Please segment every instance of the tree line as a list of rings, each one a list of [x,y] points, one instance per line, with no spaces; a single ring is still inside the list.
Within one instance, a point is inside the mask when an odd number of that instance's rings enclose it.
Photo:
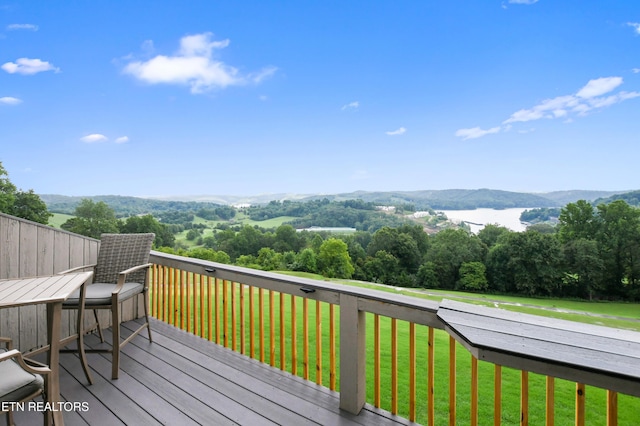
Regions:
[[[464,229],[449,228],[429,236],[420,225],[405,223],[379,226],[373,231],[365,228],[349,235],[336,235],[326,232],[297,231],[290,223],[274,229],[266,229],[255,226],[227,226],[202,239],[202,246],[189,250],[175,248],[175,237],[169,224],[161,223],[152,215],[133,216],[120,220],[106,203],[85,199],[74,209],[75,217],[63,224],[62,228],[79,234],[97,238],[104,232],[155,232],[154,247],[161,250],[215,261],[268,270],[288,270],[318,273],[328,277],[350,278],[399,286],[576,298],[599,299],[640,300],[640,209],[630,205],[623,199],[595,205],[583,200],[568,204],[559,211],[557,226],[530,227],[524,232],[515,232],[497,225],[488,225],[475,236]],[[10,181],[0,162],[0,211],[45,224],[51,215],[40,198],[31,191],[18,190]],[[375,212],[370,204],[358,200],[341,205],[356,211]],[[300,206],[276,202],[268,206],[275,212]],[[337,203],[319,199],[318,204],[328,208],[325,213],[335,209]]]
[[[447,229],[428,236],[419,225],[404,224],[397,227],[383,227],[374,232],[359,231],[346,235],[335,235],[325,232],[298,232],[290,225],[283,225],[272,231],[246,225],[238,229],[228,229],[204,238],[202,248],[173,252],[215,261],[268,270],[288,270],[318,273],[331,277],[348,278],[399,286],[552,297],[566,297],[591,299],[640,300],[640,210],[621,200],[595,206],[583,200],[568,205],[560,210],[558,226],[540,232],[537,227],[531,227],[524,232],[515,232],[497,225],[488,225],[475,235],[464,229]],[[334,262],[329,267],[328,252]]]

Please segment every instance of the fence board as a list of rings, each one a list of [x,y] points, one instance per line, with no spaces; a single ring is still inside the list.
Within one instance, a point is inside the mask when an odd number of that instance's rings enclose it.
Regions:
[[[100,241],[4,214],[0,213],[0,279],[53,274],[77,266],[95,263]],[[12,338],[16,347],[24,351],[46,344],[46,306],[32,306],[28,307],[0,309],[0,335]],[[75,311],[64,311],[62,321],[62,337],[75,332]],[[136,303],[130,303],[123,313],[124,318],[137,318],[139,310]],[[103,326],[109,326],[108,312],[100,319]],[[87,314],[87,322],[94,315]]]

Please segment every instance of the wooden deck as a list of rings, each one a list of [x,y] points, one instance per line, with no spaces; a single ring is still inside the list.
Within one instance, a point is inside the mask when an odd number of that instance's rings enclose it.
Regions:
[[[292,375],[270,367],[156,320],[152,320],[153,343],[149,343],[146,333],[142,333],[125,346],[122,353],[120,379],[110,380],[110,354],[88,354],[94,381],[94,385],[88,386],[79,361],[75,354],[61,354],[61,394],[65,401],[87,403],[88,409],[64,413],[66,425],[154,425],[158,424],[181,425],[199,424],[208,425],[270,425],[388,425],[411,424],[407,420],[367,405],[358,417],[339,409],[339,394]],[[18,425],[42,425],[42,414],[37,412],[16,412],[15,419]],[[100,347],[99,339],[93,335],[87,337],[87,346]],[[123,325],[130,331],[138,324],[133,321]],[[109,330],[104,340],[110,339]],[[6,423],[3,415],[0,424]]]

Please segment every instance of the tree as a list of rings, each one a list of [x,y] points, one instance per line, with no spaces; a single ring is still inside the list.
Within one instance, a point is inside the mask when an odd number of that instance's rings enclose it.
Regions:
[[[622,200],[617,200],[609,204],[601,204],[597,206],[600,226],[597,238],[601,248],[601,255],[605,262],[605,278],[608,285],[607,294],[614,296],[623,296],[625,292],[630,290],[625,285],[633,286],[637,284],[640,273],[640,209],[632,207]]]
[[[497,242],[500,236],[506,233],[512,232],[508,228],[494,224],[489,224],[484,227],[478,233],[478,237],[489,249],[494,246]]]
[[[236,259],[240,256],[245,255],[257,256],[258,252],[261,248],[270,246],[267,241],[267,237],[259,228],[248,225],[244,225],[237,233],[231,229],[216,233],[217,247],[230,255],[231,259]]]
[[[274,249],[278,252],[283,253],[287,251],[297,251],[301,248],[299,243],[300,239],[296,230],[290,225],[281,225],[276,229],[275,236]]]
[[[8,174],[0,161],[0,211],[2,212],[9,213],[11,208],[12,208],[15,200],[15,193],[17,189],[15,185],[13,185],[9,179]]]
[[[367,254],[365,250],[362,246],[359,241],[363,241],[361,238],[357,238],[353,235],[345,235],[340,238],[347,244],[348,248],[348,252],[354,267],[354,273],[352,277],[358,279],[362,280],[366,280],[366,274],[363,269],[367,256]],[[359,233],[362,231],[358,231]]]
[[[28,192],[18,191],[15,193],[14,204],[10,211],[12,215],[43,224],[48,224],[49,218],[53,216],[53,214],[49,212],[46,205],[38,195],[33,192],[33,190],[29,190]]]
[[[193,241],[197,239],[201,234],[201,233],[199,230],[195,229],[190,229],[187,233],[186,235],[186,239],[190,241]]]
[[[597,241],[584,238],[579,238],[570,241],[565,244],[562,249],[562,254],[566,271],[563,283],[563,296],[574,296],[592,299],[596,292],[604,287],[603,277],[604,263],[600,255],[600,251]]]
[[[432,262],[426,262],[420,266],[417,275],[417,285],[424,288],[439,288],[440,284],[436,270],[436,265]]]
[[[510,248],[509,237],[512,233],[508,232],[505,237],[499,239],[490,249],[487,255],[485,263],[487,270],[487,276],[489,284],[489,290],[500,292],[516,292],[514,273],[510,267],[509,263],[510,259]]]
[[[559,217],[558,232],[559,239],[563,243],[580,238],[591,239],[595,239],[598,228],[598,223],[593,206],[585,200],[580,200],[575,203],[569,203],[562,209]]]
[[[324,241],[320,247],[317,259],[320,273],[325,276],[331,278],[351,278],[354,270],[348,251],[347,244],[343,241],[336,238],[329,238],[328,240]]]
[[[373,257],[368,257],[365,262],[363,268],[365,272],[367,281],[391,285],[395,285],[395,277],[400,274],[399,260],[393,255],[384,250],[378,250]]]
[[[229,256],[225,253],[221,251],[217,251],[210,249],[197,247],[189,250],[186,254],[186,256],[215,262],[229,264],[230,260]]]
[[[560,268],[560,246],[555,236],[548,234],[541,234],[535,231],[527,231],[525,232],[505,234],[492,249],[488,257],[492,277],[503,281],[497,285],[508,291],[515,291],[532,295],[554,295],[560,288],[561,279]]]
[[[114,212],[107,204],[102,201],[95,203],[90,199],[83,199],[76,208],[74,218],[70,219],[61,225],[62,229],[82,235],[98,239],[102,233],[119,233],[119,222],[116,218]]]
[[[259,264],[257,264],[256,259],[256,257],[252,255],[240,255],[236,260],[236,265],[254,269],[261,269]]]
[[[211,235],[210,235],[203,237],[203,246],[206,248],[213,249],[217,248],[217,242],[215,236]]]
[[[538,232],[542,234],[553,234],[556,232],[556,228],[552,225],[547,223],[538,223],[531,225],[527,226],[526,230],[530,230]]]
[[[317,266],[316,255],[314,251],[310,248],[306,248],[299,252],[296,256],[293,269],[297,271],[301,271],[313,273],[317,272]]]
[[[423,254],[414,236],[413,227],[397,228],[384,227],[375,232],[367,248],[368,254],[373,257],[379,251],[384,251],[397,259],[401,268],[409,274],[415,274],[422,262]],[[425,238],[417,237],[425,252],[428,245],[425,233],[420,228],[419,231]]]
[[[461,229],[446,229],[433,236],[431,240],[431,245],[426,256],[427,261],[433,262],[439,282],[439,287],[449,289],[453,289],[458,281],[460,268],[463,263],[483,260],[486,248],[477,236],[468,234],[467,232]]]
[[[258,255],[256,261],[260,268],[268,271],[280,269],[283,255],[268,247],[264,247],[259,250]]]
[[[311,247],[317,255],[320,251],[320,247],[323,245],[324,240],[320,234],[318,233],[314,233],[314,235],[311,241]]]
[[[459,273],[460,277],[457,288],[461,290],[480,291],[485,291],[488,287],[488,282],[486,276],[486,268],[484,264],[476,261],[477,262],[466,262],[461,265]]]
[[[161,223],[149,214],[150,215],[138,216],[134,216],[127,218],[125,222],[121,224],[120,233],[145,233],[150,232],[155,234],[154,247],[173,247],[175,243],[175,237],[167,225]]]
[[[48,210],[46,204],[31,190],[25,192],[18,190],[14,184],[9,180],[8,174],[0,161],[0,211],[11,215],[43,224],[48,224],[49,217],[53,216]]]

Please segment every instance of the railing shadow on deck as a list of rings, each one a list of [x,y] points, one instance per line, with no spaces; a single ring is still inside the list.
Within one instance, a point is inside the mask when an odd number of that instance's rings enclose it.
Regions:
[[[640,333],[513,313],[493,308],[476,308],[453,302],[440,303],[402,295],[204,261],[153,251],[150,260],[155,264],[151,276],[150,307],[153,317],[267,364],[340,392],[340,408],[355,414],[367,403],[423,424],[477,424],[479,420],[493,419],[493,424],[566,424],[567,420],[578,425],[585,424],[586,417],[597,424],[633,424],[640,414]]]

